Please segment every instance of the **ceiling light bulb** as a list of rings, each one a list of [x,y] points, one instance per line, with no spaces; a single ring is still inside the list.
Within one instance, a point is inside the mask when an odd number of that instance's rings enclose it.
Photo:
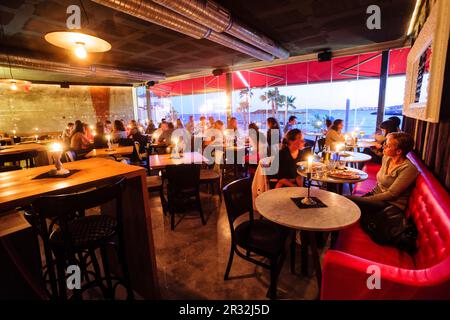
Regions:
[[[74,53],[77,57],[81,59],[85,59],[87,56],[87,51],[85,47],[84,43],[78,42],[77,41],[76,46],[74,50]]]
[[[10,89],[14,91],[16,91],[18,88],[15,82],[12,82],[10,86]]]

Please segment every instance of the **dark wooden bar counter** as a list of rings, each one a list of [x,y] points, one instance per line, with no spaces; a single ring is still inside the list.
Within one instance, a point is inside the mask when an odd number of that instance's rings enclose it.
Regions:
[[[146,174],[143,168],[100,158],[94,158],[86,160],[65,163],[64,167],[69,170],[80,170],[69,177],[65,178],[55,178],[33,179],[37,176],[50,170],[53,166],[36,167],[31,169],[0,173],[0,220],[6,223],[0,223],[0,238],[10,236],[29,228],[26,222],[11,209],[31,203],[33,199],[46,194],[56,194],[76,192],[84,189],[101,185],[117,177],[127,177],[127,184],[123,196],[123,209],[126,251],[133,289],[145,299],[156,299],[160,297],[152,232],[151,216],[148,201],[148,195],[146,185]],[[102,214],[110,214],[109,206],[102,207]],[[3,240],[0,245],[4,245]]]

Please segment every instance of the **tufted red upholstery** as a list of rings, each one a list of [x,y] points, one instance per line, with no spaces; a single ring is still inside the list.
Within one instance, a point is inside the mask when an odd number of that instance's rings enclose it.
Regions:
[[[327,252],[323,262],[323,278],[321,294],[321,299],[450,299],[450,198],[447,192],[424,166],[417,157],[411,154],[409,158],[416,166],[420,173],[409,201],[407,214],[413,217],[419,232],[418,240],[418,251],[416,255],[411,257],[391,247],[380,246],[372,242],[358,225],[342,231],[334,249]],[[381,290],[369,290],[366,284],[369,274],[367,268],[373,265],[379,266],[381,274]],[[363,186],[358,186],[357,191],[362,193],[363,187],[370,190],[375,185],[376,165],[371,165],[366,171],[372,176],[372,180],[367,180]]]
[[[376,175],[379,170],[381,167],[381,165],[376,163],[370,163],[370,162],[365,164],[362,170],[368,174],[368,179],[364,181],[357,184],[356,185],[354,189],[353,194],[356,195],[361,196],[372,190],[376,185]]]

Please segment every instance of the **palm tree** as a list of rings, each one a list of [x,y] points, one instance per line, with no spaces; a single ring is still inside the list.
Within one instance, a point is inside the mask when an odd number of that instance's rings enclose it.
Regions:
[[[296,97],[294,96],[283,96],[285,100],[286,106],[286,108],[284,116],[284,125],[288,124],[287,123],[287,116],[289,108],[294,109],[296,109],[295,103]]]
[[[249,119],[250,99],[253,95],[253,94],[252,90],[248,87],[239,92],[239,94],[241,101],[244,97],[245,98],[244,100],[240,102],[239,106],[237,109],[237,111],[242,113],[243,117],[244,124],[244,128],[248,126]]]
[[[272,111],[272,117],[278,117],[278,109],[283,105],[285,98],[282,94],[281,96],[277,87],[273,88],[275,89],[271,89],[266,92],[266,94],[260,96],[261,101],[266,101],[267,103],[271,103]]]

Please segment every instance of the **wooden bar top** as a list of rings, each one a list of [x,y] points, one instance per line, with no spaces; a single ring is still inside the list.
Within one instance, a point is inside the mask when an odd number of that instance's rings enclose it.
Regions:
[[[45,166],[22,170],[0,173],[0,213],[2,212],[30,202],[30,200],[44,194],[70,192],[83,189],[96,184],[100,181],[105,180],[119,176],[134,177],[141,175],[145,175],[145,169],[137,166],[129,165],[111,160],[99,158],[90,159],[66,163],[62,166],[69,170],[81,170],[66,178],[55,178],[33,179],[33,178],[54,168],[54,165]]]
[[[196,163],[197,164],[201,164],[208,161],[206,157],[197,152],[185,152],[182,157],[178,159],[174,158],[172,154],[152,155],[149,158],[150,167],[153,169],[161,169],[171,165],[188,164]]]
[[[0,148],[0,155],[5,155],[16,154],[26,152],[31,152],[36,151],[38,152],[47,151],[48,146],[38,143],[27,143],[25,144],[20,144],[4,146],[3,148]]]
[[[133,146],[117,146],[119,147],[114,147],[111,149],[104,148],[100,149],[94,149],[89,152],[85,157],[89,158],[96,157],[101,157],[117,155],[128,155],[133,153]]]

